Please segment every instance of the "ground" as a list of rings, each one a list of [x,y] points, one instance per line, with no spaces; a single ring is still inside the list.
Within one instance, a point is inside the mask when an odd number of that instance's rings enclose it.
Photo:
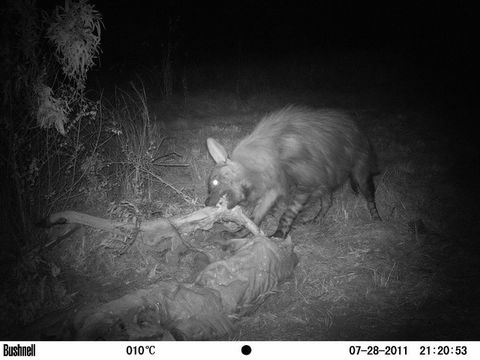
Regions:
[[[206,137],[218,138],[229,151],[254,125],[266,112],[291,103],[305,104],[317,107],[332,106],[351,112],[371,139],[379,158],[380,174],[375,177],[377,204],[382,222],[370,220],[364,199],[356,196],[347,185],[335,193],[332,207],[317,223],[306,222],[315,210],[315,202],[297,219],[291,235],[299,261],[293,275],[262,303],[238,315],[235,331],[223,340],[478,340],[480,336],[480,289],[476,284],[479,278],[478,247],[474,235],[479,228],[469,206],[475,202],[468,189],[474,186],[455,165],[456,160],[447,135],[436,123],[434,108],[409,106],[383,102],[382,93],[365,100],[356,95],[311,93],[271,95],[238,101],[233,97],[213,95],[192,96],[190,103],[181,110],[171,111],[160,124],[169,137],[171,150],[180,153],[188,168],[173,169],[163,173],[164,179],[196,200],[196,207],[164,186],[159,192],[163,217],[192,211],[202,205],[206,194],[205,181],[213,162],[208,155],[205,144]],[[103,246],[101,256],[78,255],[85,233],[71,239],[63,249],[67,260],[75,250],[75,263],[59,270],[63,278],[63,299],[73,307],[89,302],[102,303],[160,280],[171,279],[191,282],[193,274],[183,271],[165,270],[162,257],[134,259],[109,252],[107,244],[111,244],[107,234],[86,229],[88,239]],[[281,208],[267,217],[262,227],[267,234],[273,232]],[[167,113],[165,103],[153,103],[150,108],[158,120]],[[206,242],[211,234],[206,233],[188,241]],[[84,209],[96,215],[106,215],[92,209]]]

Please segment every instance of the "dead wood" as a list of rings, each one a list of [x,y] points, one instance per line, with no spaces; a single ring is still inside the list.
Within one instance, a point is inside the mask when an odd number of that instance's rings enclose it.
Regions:
[[[166,258],[168,264],[172,265],[177,263],[180,254],[189,247],[182,236],[188,235],[199,229],[204,230],[209,230],[216,222],[232,222],[245,227],[254,235],[262,234],[256,225],[247,217],[243,213],[240,207],[237,206],[230,211],[222,200],[217,207],[206,207],[185,215],[179,215],[168,218],[159,218],[152,220],[143,221],[136,224],[111,220],[93,216],[84,213],[73,211],[65,211],[54,213],[42,222],[43,226],[50,227],[57,225],[76,224],[86,225],[93,228],[128,237],[132,232],[136,232],[136,237],[141,240],[142,244],[150,248],[160,252],[167,251]],[[58,238],[50,240],[49,245],[58,240]]]

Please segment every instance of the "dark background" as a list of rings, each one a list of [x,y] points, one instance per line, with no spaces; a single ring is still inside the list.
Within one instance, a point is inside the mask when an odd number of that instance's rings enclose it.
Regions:
[[[216,74],[226,67],[237,69],[247,66],[260,72],[267,71],[280,61],[286,64],[308,59],[318,65],[317,71],[323,71],[323,77],[316,82],[318,88],[329,87],[329,76],[340,90],[347,90],[351,85],[359,94],[376,85],[368,77],[377,70],[383,74],[381,92],[396,89],[391,97],[395,97],[399,88],[402,95],[400,101],[406,106],[430,106],[436,113],[434,127],[448,132],[452,139],[452,151],[462,152],[462,161],[475,160],[478,155],[475,137],[471,137],[471,127],[476,125],[474,110],[474,93],[476,86],[474,51],[476,47],[474,10],[465,3],[455,2],[426,2],[292,1],[231,1],[217,2],[159,1],[155,2],[95,1],[96,7],[103,15],[105,29],[102,35],[102,48],[101,67],[94,72],[98,77],[119,65],[128,71],[134,71],[140,66],[152,67],[160,63],[169,34],[169,21],[176,23],[175,29],[170,35],[175,47],[172,61],[176,74],[185,66],[201,69],[211,68],[199,82],[204,89]],[[282,78],[282,69],[267,75],[271,78]],[[286,81],[278,86],[292,87],[291,81]],[[357,82],[353,79],[349,82],[344,78],[361,78]]]
[[[136,53],[136,58],[151,61],[160,51],[160,44],[166,35],[168,18],[179,18],[179,34],[183,41],[183,46],[194,56],[205,58],[232,58],[242,54],[254,53],[268,57],[292,52],[327,53],[346,51],[392,51],[407,55],[415,55],[427,60],[447,66],[468,58],[473,51],[470,34],[473,29],[473,12],[465,5],[455,3],[447,4],[433,4],[401,2],[393,3],[345,2],[304,2],[250,1],[202,2],[170,1],[146,2],[138,1],[133,7],[131,2],[119,1],[95,1],[96,7],[103,15],[106,27],[103,40],[104,62],[118,60],[126,53],[121,45],[126,45],[131,53]],[[147,45],[151,48],[147,51],[140,50]]]
[[[102,53],[100,70],[119,63],[131,66],[157,64],[162,53],[162,44],[167,40],[169,19],[178,24],[172,36],[176,45],[175,54],[177,62],[210,63],[222,63],[237,62],[249,57],[271,63],[280,57],[310,56],[329,57],[355,56],[355,54],[368,54],[373,57],[381,58],[391,54],[398,62],[422,70],[426,79],[456,86],[462,90],[472,87],[473,54],[476,47],[474,34],[475,22],[473,9],[465,3],[393,2],[321,1],[304,2],[300,1],[227,1],[222,2],[176,1],[97,1],[93,2],[102,15],[105,26],[102,36]],[[39,2],[39,6],[46,10],[52,9],[56,2],[49,0]]]

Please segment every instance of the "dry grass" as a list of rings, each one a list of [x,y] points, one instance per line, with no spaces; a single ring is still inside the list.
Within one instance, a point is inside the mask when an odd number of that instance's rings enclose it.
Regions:
[[[382,172],[376,179],[377,188],[376,197],[382,222],[371,222],[364,199],[355,196],[347,185],[335,194],[331,207],[318,224],[297,221],[291,235],[300,260],[293,277],[286,282],[259,307],[239,316],[238,331],[230,340],[270,340],[435,339],[462,333],[461,327],[465,324],[465,311],[449,303],[456,292],[460,294],[469,286],[451,276],[460,271],[463,280],[475,263],[467,251],[463,251],[451,241],[448,216],[455,193],[445,175],[446,164],[437,151],[438,145],[394,127],[396,118],[362,111],[361,119],[372,137],[378,151]],[[195,99],[190,109],[186,106],[179,115],[186,126],[177,126],[172,120],[160,125],[161,114],[147,110],[147,102],[142,100],[143,116],[149,116],[149,136],[155,138],[165,136],[163,154],[177,154],[175,161],[189,166],[164,168],[161,172],[142,172],[143,176],[150,181],[150,202],[134,201],[125,188],[114,200],[126,200],[133,205],[133,210],[116,210],[111,214],[125,219],[167,216],[189,212],[202,205],[206,192],[206,180],[213,163],[206,150],[205,139],[213,136],[231,151],[241,137],[248,133],[266,110],[279,105],[267,97],[263,102],[259,99],[244,112],[240,112],[233,101]],[[184,259],[180,270],[175,271],[164,267],[162,254],[147,254],[134,246],[122,256],[116,251],[129,240],[89,230],[80,231],[56,247],[51,260],[58,264],[62,275],[71,280],[65,296],[82,297],[94,296],[101,301],[162,279],[189,280],[191,275],[189,259]],[[136,149],[138,156],[129,161],[129,168],[148,168],[148,141]],[[262,226],[267,233],[274,231],[281,207],[276,213],[268,217]],[[84,282],[75,280],[87,276],[96,285],[91,289]],[[314,205],[300,216],[304,219],[310,219],[315,209]],[[131,182],[134,172],[125,172],[123,178]],[[443,317],[437,319],[437,313],[443,311]],[[201,236],[190,241],[204,241]],[[477,271],[468,275],[474,278]],[[185,201],[185,196],[195,201]],[[164,184],[171,184],[177,191]],[[425,323],[438,325],[429,327]]]

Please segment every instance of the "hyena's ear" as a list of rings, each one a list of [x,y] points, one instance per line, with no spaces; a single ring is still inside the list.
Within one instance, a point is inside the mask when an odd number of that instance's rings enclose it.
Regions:
[[[207,141],[207,145],[209,153],[217,164],[224,163],[227,161],[228,157],[227,153],[224,147],[215,140],[212,138],[208,138]]]

